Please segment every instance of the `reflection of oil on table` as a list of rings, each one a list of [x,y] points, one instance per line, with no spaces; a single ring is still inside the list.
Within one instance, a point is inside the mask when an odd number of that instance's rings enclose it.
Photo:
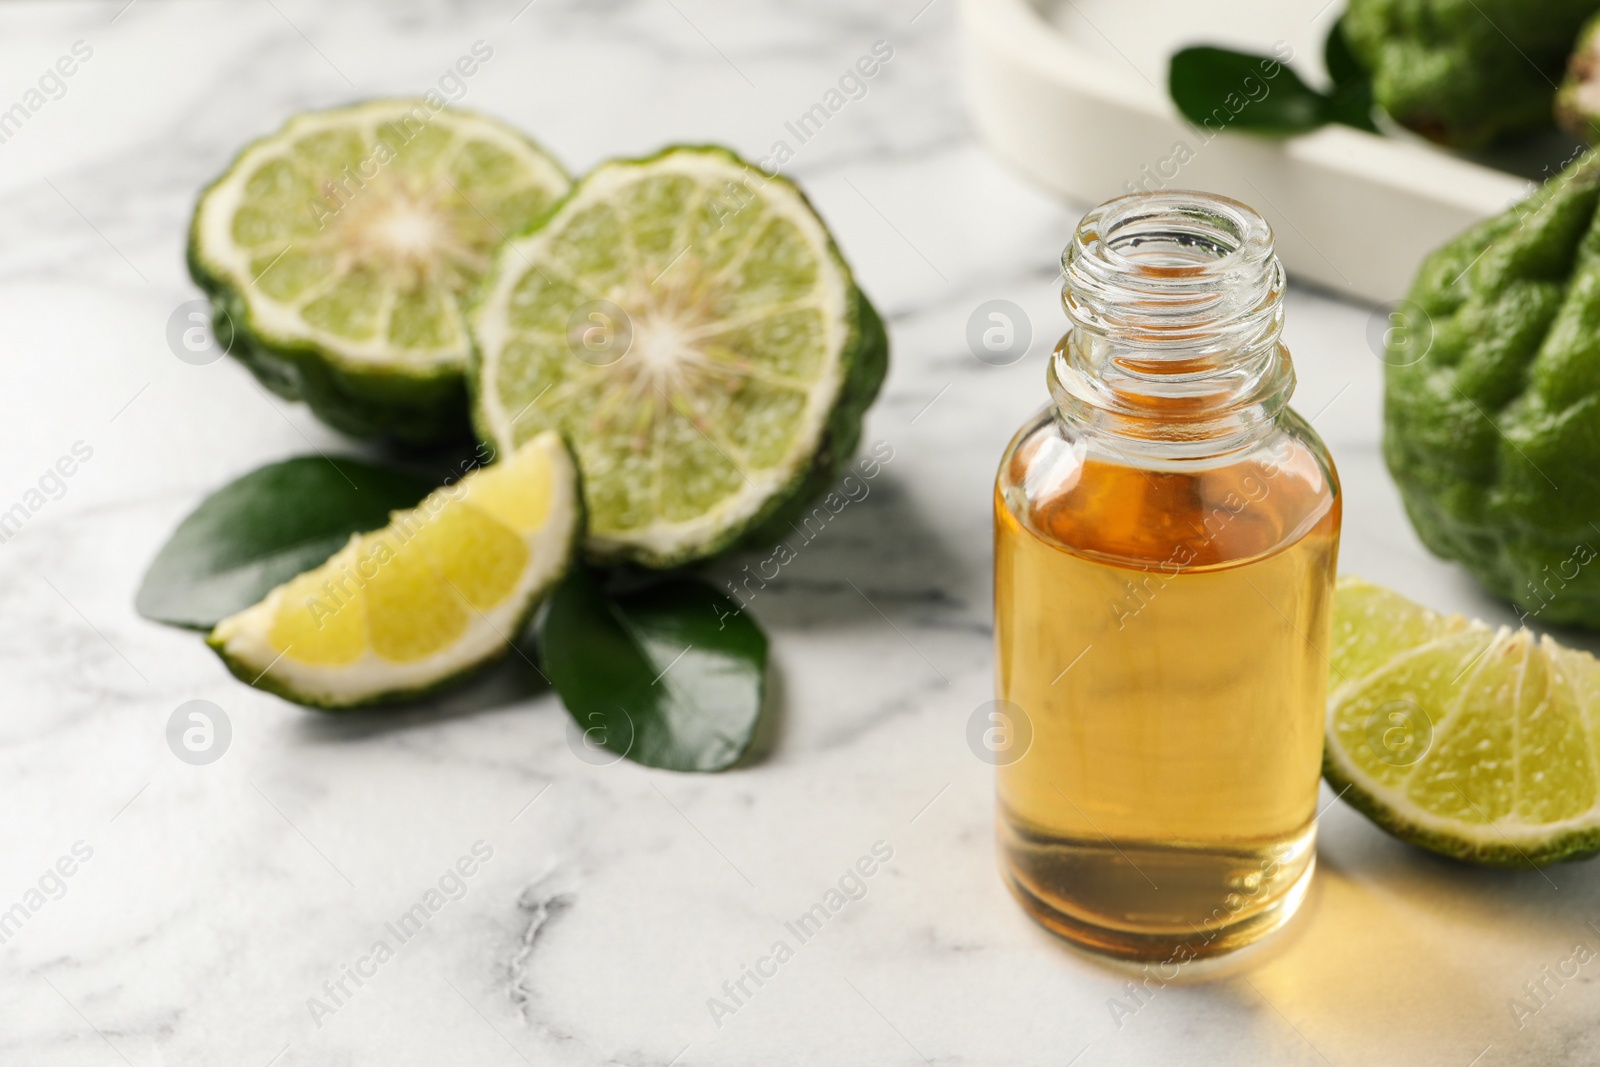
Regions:
[[[981,135],[998,154],[1043,187],[1085,206],[1135,189],[1196,188],[1225,193],[1256,207],[1270,220],[1291,278],[1380,303],[1403,297],[1420,258],[1456,233],[1526,195],[1526,181],[1458,158],[1406,137],[1379,136],[1337,125],[1283,143],[1195,130],[1177,114],[1166,94],[1167,59],[1183,43],[1216,43],[1268,55],[1276,44],[1308,82],[1321,76],[1322,41],[1344,5],[1326,0],[966,0],[962,8],[968,106]]]

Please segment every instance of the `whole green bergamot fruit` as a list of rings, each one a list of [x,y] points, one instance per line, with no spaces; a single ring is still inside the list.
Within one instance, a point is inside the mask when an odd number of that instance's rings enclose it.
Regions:
[[[1376,102],[1397,122],[1440,144],[1466,149],[1479,148],[1501,137],[1551,126],[1554,91],[1584,20],[1600,7],[1596,0],[1349,0],[1343,24],[1345,35],[1363,67],[1371,74]]]
[[[1486,587],[1543,621],[1600,627],[1600,334],[1600,230],[1595,221],[1600,192],[1600,159],[1591,151],[1510,210],[1463,233],[1424,261],[1407,300],[1398,305],[1387,333],[1384,454],[1416,530],[1433,553],[1462,562]]]
[[[1580,33],[1567,64],[1567,70],[1556,98],[1555,114],[1559,125],[1573,134],[1592,143],[1600,141],[1600,15],[1587,22]]]

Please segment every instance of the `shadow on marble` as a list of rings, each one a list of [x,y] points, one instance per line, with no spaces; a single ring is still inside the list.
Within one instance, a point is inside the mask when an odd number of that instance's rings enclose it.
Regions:
[[[738,761],[726,770],[730,772],[746,771],[760,766],[779,750],[787,733],[788,718],[790,713],[789,690],[785,674],[775,661],[769,660],[766,673],[766,690],[764,703],[750,747]]]
[[[834,514],[821,502],[793,525],[794,535],[772,546],[738,552],[710,566],[705,575],[719,590],[745,603],[768,630],[807,629],[863,624],[887,627],[886,620],[910,610],[929,617],[926,626],[949,626],[952,617],[971,616],[973,605],[962,594],[981,582],[986,597],[988,560],[965,559],[910,492],[907,480],[886,469],[860,500],[846,503]],[[985,598],[978,611],[986,619],[989,607]]]
[[[538,668],[531,641],[525,638],[520,644],[527,660],[514,653],[483,669],[480,675],[460,687],[436,696],[389,707],[333,713],[308,712],[299,719],[298,731],[311,743],[341,743],[379,737],[455,719],[465,719],[484,713],[514,710],[523,714],[567,714],[555,700],[532,706],[530,701],[554,691]],[[748,752],[728,770],[750,770],[764,763],[782,744],[788,708],[787,691],[782,670],[769,662],[765,706]]]
[[[509,655],[483,668],[477,677],[437,695],[388,707],[330,713],[308,712],[300,718],[299,732],[311,743],[333,743],[377,737],[454,719],[461,719],[523,705],[551,691],[549,683],[538,670],[533,652],[523,649],[526,659],[515,648]],[[522,709],[529,714],[564,713],[553,701]]]

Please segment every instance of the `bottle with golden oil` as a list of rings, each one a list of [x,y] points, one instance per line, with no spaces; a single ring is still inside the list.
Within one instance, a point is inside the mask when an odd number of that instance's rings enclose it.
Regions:
[[[1165,192],[1114,199],[1085,215],[1063,259],[1063,302],[1072,325],[1049,362],[1050,403],[1018,432],[1001,461],[995,493],[995,591],[998,707],[1021,742],[997,765],[998,835],[1003,875],[1026,910],[1049,929],[1096,951],[1137,960],[1184,962],[1241,948],[1278,928],[1294,913],[1312,877],[1330,619],[1341,511],[1338,478],[1323,443],[1287,403],[1295,378],[1281,336],[1284,279],[1267,222],[1243,203],[1205,193]]]

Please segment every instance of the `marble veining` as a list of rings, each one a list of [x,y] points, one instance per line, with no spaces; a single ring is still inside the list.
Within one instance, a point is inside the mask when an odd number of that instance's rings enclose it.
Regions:
[[[1080,957],[1029,924],[1001,889],[992,860],[990,772],[965,746],[966,720],[990,695],[989,489],[995,460],[1015,427],[1044,400],[1043,359],[1061,329],[1056,259],[1081,208],[1047,201],[988,157],[962,113],[955,0],[535,0],[64,2],[0,8],[0,101],[15,100],[52,59],[81,39],[95,52],[66,90],[0,147],[0,313],[7,357],[0,361],[0,511],[23,496],[53,459],[84,441],[94,458],[1,549],[0,913],[35,892],[43,903],[0,939],[0,1065],[634,1064],[673,1067],[726,1064],[1530,1064],[1595,1062],[1595,963],[1564,982],[1519,1028],[1507,1004],[1580,942],[1600,946],[1600,873],[1590,864],[1537,873],[1473,872],[1405,850],[1327,794],[1318,885],[1304,916],[1279,943],[1231,970],[1170,983]],[[864,435],[895,450],[866,497],[838,514],[748,605],[773,638],[772,702],[753,761],[723,776],[698,778],[576,759],[558,702],[519,661],[425,709],[322,718],[235,683],[195,636],[144,622],[131,607],[142,568],[176,522],[213,487],[267,461],[314,450],[362,454],[299,408],[270,399],[232,362],[189,367],[165,348],[166,317],[194,292],[181,258],[192,197],[246,142],[302,108],[424,88],[478,39],[496,50],[461,102],[520,123],[575,170],[677,141],[720,141],[760,158],[857,57],[884,40],[894,59],[784,167],[811,195],[892,330],[894,367]],[[1442,608],[1511,617],[1417,545],[1377,453],[1381,368],[1364,342],[1369,310],[1296,288],[1287,305],[1302,410],[1314,414],[1343,471],[1348,508],[1344,564]],[[1008,368],[983,365],[965,347],[967,316],[996,296],[1023,306],[1034,327],[1029,355]],[[162,738],[170,711],[194,697],[223,706],[235,730],[230,751],[209,767],[179,763]],[[801,941],[789,925],[839,885],[840,872],[879,844],[894,855],[821,929]],[[784,941],[791,955],[732,1004],[724,988]],[[449,900],[404,941],[387,929],[432,890]],[[77,845],[93,854],[59,885],[45,874]],[[761,552],[715,565],[714,580],[738,583]],[[440,882],[475,847],[493,852],[468,878]]]

